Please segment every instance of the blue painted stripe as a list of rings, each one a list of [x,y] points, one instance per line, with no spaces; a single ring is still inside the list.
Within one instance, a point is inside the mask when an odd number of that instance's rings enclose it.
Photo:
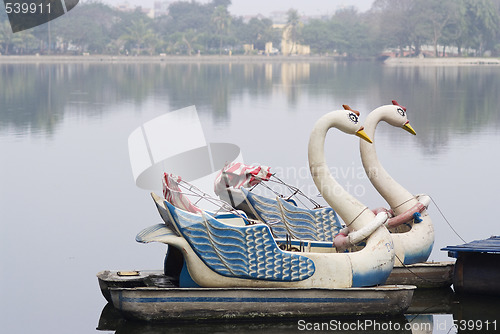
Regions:
[[[119,291],[119,308],[121,311],[122,307],[123,299],[122,291]]]
[[[429,249],[424,249],[419,251],[415,253],[411,253],[409,252],[405,253],[404,263],[405,265],[409,265],[427,261],[427,260],[431,253],[433,248],[433,243],[427,248]]]
[[[253,303],[375,303],[373,302],[380,303],[386,302],[384,298],[304,298],[262,297],[162,297],[145,297],[139,298],[123,297],[120,292],[120,303],[124,302],[133,303],[180,303],[185,302],[190,303],[194,302],[223,303],[238,303],[242,302]]]
[[[372,270],[365,273],[357,272],[353,272],[352,281],[352,287],[365,287],[374,286],[378,284],[382,284],[386,281],[390,274],[393,269],[389,267],[387,267],[382,269],[382,268]]]

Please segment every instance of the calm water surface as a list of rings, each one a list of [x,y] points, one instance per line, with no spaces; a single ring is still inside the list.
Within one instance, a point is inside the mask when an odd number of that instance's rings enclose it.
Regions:
[[[497,205],[500,182],[498,175],[500,132],[500,67],[387,67],[372,63],[313,63],[253,64],[142,64],[36,64],[0,65],[0,198],[1,332],[84,333],[95,332],[105,303],[99,291],[95,274],[103,269],[161,269],[165,246],[157,244],[140,245],[134,241],[136,233],[160,220],[148,192],[135,187],[130,167],[127,148],[127,136],[142,123],[170,111],[194,104],[198,110],[208,142],[229,142],[239,145],[246,162],[272,166],[285,181],[296,184],[313,196],[317,194],[307,170],[307,142],[312,125],[324,113],[348,104],[366,116],[368,112],[395,99],[408,108],[408,116],[417,133],[416,137],[382,123],[378,128],[376,137],[377,151],[383,165],[393,177],[413,193],[427,193],[432,197],[458,234],[468,242],[500,233],[496,216],[491,210]],[[357,139],[331,130],[326,143],[327,161],[341,184],[369,207],[384,206],[383,200],[372,188],[361,168]],[[402,323],[418,321],[432,323],[434,333],[454,333],[453,319],[491,320],[500,313],[499,300],[490,300],[485,297],[456,301],[445,293],[446,304],[442,314],[398,319]],[[230,324],[211,328],[171,327],[174,332],[217,331],[221,333],[238,331],[287,333],[298,329],[296,322],[275,324]],[[447,260],[440,247],[462,243],[433,204],[429,209],[435,225],[436,240],[431,260]],[[100,329],[108,332],[127,333],[162,332],[167,328],[125,324],[110,316],[101,320]]]

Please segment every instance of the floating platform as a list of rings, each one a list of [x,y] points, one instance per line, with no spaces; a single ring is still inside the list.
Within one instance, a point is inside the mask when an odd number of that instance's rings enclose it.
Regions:
[[[472,242],[460,245],[444,247],[440,250],[448,251],[449,256],[457,259],[455,266],[453,280],[454,289],[458,293],[462,293],[483,294],[500,296],[500,236],[493,236],[487,239],[472,241]]]
[[[409,265],[405,265],[401,267],[394,267],[389,277],[386,282],[386,284],[393,284],[414,285],[418,288],[443,288],[451,286],[453,279],[454,266],[455,262],[453,261],[445,261],[441,262],[428,262]]]
[[[98,282],[101,292],[107,301],[111,304],[111,299],[110,288],[126,288],[149,287],[172,287],[174,286],[171,280],[169,280],[162,270],[121,271],[114,271],[106,270],[100,272],[97,274]]]
[[[364,288],[326,289],[304,288],[180,288],[160,271],[103,271],[97,274],[102,293],[126,319],[153,322],[161,322],[246,319],[263,318],[286,318],[332,316],[391,316],[403,314],[410,306],[415,286],[401,285],[388,285]]]
[[[367,288],[326,289],[280,288],[156,288],[152,287],[132,288],[110,288],[112,302],[115,308],[127,319],[151,322],[160,322],[251,319],[272,318],[287,318],[327,316],[365,316],[369,315],[386,316],[393,316],[403,314],[410,306],[415,286],[380,286]]]

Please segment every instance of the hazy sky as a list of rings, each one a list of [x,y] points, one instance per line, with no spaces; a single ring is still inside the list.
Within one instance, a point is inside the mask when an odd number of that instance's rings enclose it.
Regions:
[[[285,0],[232,0],[232,4],[229,8],[230,13],[234,15],[239,15],[256,14],[260,13],[266,15],[274,11],[285,11],[291,8],[297,9],[302,14],[314,15],[327,14],[333,14],[339,8],[346,6],[354,6],[363,12],[369,9],[374,0]],[[132,5],[140,5],[147,8],[152,8],[154,0],[102,0],[102,2],[112,5],[127,2]],[[197,2],[205,3],[211,0],[197,0]]]

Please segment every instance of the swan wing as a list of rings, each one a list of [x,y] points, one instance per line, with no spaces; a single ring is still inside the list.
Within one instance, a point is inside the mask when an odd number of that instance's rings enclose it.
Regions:
[[[289,203],[281,198],[277,197],[277,201],[279,205],[282,217],[282,220],[289,233],[293,238],[305,240],[324,241],[333,242],[334,236],[339,232],[342,227],[335,211],[331,208],[306,209],[295,206]]]
[[[170,216],[167,209],[165,205],[165,199],[159,196],[152,192],[151,191],[151,196],[155,203],[157,209],[166,226],[172,230],[176,235],[178,235],[172,222],[170,218]]]
[[[220,275],[239,278],[281,281],[296,281],[303,280],[313,275],[315,269],[313,261],[305,256],[294,253],[282,251],[276,243],[268,226],[264,224],[258,224],[246,226],[238,226],[226,225],[204,212],[200,215],[194,214],[175,208],[171,204],[166,203],[168,209],[181,234],[187,241],[198,257],[211,269]]]
[[[288,233],[287,229],[283,223],[278,202],[274,199],[263,196],[258,195],[244,188],[240,188],[245,197],[248,204],[254,212],[254,215],[260,220],[270,226],[274,235],[278,238],[285,238]]]
[[[144,229],[136,235],[136,241],[140,243],[160,242],[167,244],[174,244],[172,245],[178,244],[181,239],[177,234],[172,228],[162,223],[160,223],[155,225],[148,227]]]

